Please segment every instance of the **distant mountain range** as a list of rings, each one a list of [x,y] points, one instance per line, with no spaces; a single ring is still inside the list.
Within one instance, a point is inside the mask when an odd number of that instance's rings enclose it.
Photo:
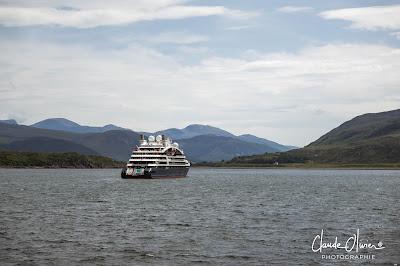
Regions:
[[[0,123],[13,124],[15,125],[18,124],[16,120],[12,119],[7,119],[9,120],[0,120]]]
[[[15,120],[0,120],[0,150],[40,152],[76,152],[87,155],[100,155],[110,157],[116,160],[127,160],[133,147],[138,144],[139,133],[113,125],[109,125],[102,127],[83,126],[64,118],[52,118],[41,121],[30,126],[18,125]],[[189,159],[193,161],[211,161],[228,160],[236,156],[258,154],[268,152],[286,151],[292,149],[292,146],[287,146],[251,135],[236,136],[224,130],[211,126],[194,124],[181,129],[173,128],[147,134],[165,134],[180,143]]]
[[[137,145],[139,134],[128,130],[118,130],[108,131],[101,133],[78,133],[56,130],[42,129],[29,126],[17,125],[12,125],[4,123],[0,123],[0,150],[39,152],[76,152],[88,155],[89,154],[106,156],[118,160],[124,161],[128,159],[133,147]]]
[[[224,130],[214,127],[208,125],[192,124],[182,129],[172,128],[156,132],[153,134],[164,134],[174,139],[186,139],[201,135],[210,135],[219,136],[230,137],[235,138],[236,136]]]
[[[280,153],[249,156],[235,158],[230,162],[238,164],[263,164],[272,163],[276,161],[283,163],[301,163],[305,162],[326,163],[342,163],[346,164],[353,163],[366,163],[370,164],[379,163],[400,163],[400,109],[391,111],[378,113],[371,113],[358,116],[346,122],[334,129],[324,135],[304,148],[292,150],[287,152]]]
[[[400,109],[386,112],[366,114],[355,117],[327,133],[304,148],[297,149],[248,134],[237,136],[227,131],[212,126],[193,124],[182,129],[172,128],[152,133],[168,135],[179,142],[190,160],[197,162],[207,161],[211,162],[226,160],[227,165],[232,163],[243,165],[249,164],[296,163],[333,163],[340,164],[365,163],[369,164],[380,163],[400,163]],[[47,119],[30,126],[18,125],[15,120],[0,120],[0,150],[43,152],[76,152],[87,155],[91,154],[106,156],[118,160],[126,161],[139,138],[139,133],[112,125],[101,127],[82,126],[74,122],[60,118]]]
[[[104,132],[112,130],[124,130],[126,129],[111,124],[101,127],[85,126],[79,125],[79,124],[64,118],[50,118],[52,119],[47,119],[36,123],[30,126],[45,129],[58,130],[79,133],[97,133]]]
[[[243,141],[236,137],[217,136],[209,134],[210,135],[199,135],[191,138],[178,140],[178,142],[184,150],[188,157],[189,158],[195,158],[195,162],[228,160],[236,156],[255,154],[259,154],[267,152],[274,152],[279,151],[267,145]]]

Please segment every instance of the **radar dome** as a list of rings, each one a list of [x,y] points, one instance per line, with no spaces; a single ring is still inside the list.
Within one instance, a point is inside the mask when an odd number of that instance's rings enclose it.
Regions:
[[[157,135],[156,138],[157,142],[160,142],[162,140],[162,136],[161,135]]]
[[[149,143],[150,142],[154,142],[155,141],[155,137],[152,135],[151,134],[148,138]]]
[[[174,141],[173,146],[176,146],[174,147],[179,148],[179,144],[175,142]]]

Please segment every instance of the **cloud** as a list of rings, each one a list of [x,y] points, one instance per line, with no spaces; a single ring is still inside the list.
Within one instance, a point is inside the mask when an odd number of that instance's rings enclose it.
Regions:
[[[164,32],[157,35],[149,37],[146,37],[145,40],[148,41],[156,43],[162,43],[179,44],[186,45],[206,42],[210,39],[207,36],[203,35],[195,34],[184,32]]]
[[[256,15],[253,13],[230,9],[222,6],[199,6],[179,5],[143,6],[141,8],[128,6],[127,8],[90,8],[82,9],[80,6],[71,8],[59,8],[44,6],[36,7],[0,6],[0,24],[8,27],[42,25],[54,25],[79,28],[91,28],[101,26],[105,26],[127,24],[142,21],[167,20],[174,20],[195,17],[220,16],[241,19],[245,19]]]
[[[285,13],[299,13],[312,11],[313,9],[312,7],[304,6],[284,6],[279,8],[278,7],[277,11]]]
[[[1,100],[0,113],[24,117],[32,122],[48,117],[67,117],[81,123],[102,125],[110,122],[138,130],[157,130],[169,127],[182,127],[193,122],[210,124],[228,129],[238,134],[249,132],[286,143],[301,145],[306,144],[343,121],[361,113],[398,108],[398,102],[393,100],[400,97],[398,86],[400,82],[400,49],[383,45],[355,44],[339,44],[309,47],[296,53],[267,53],[249,57],[234,57],[206,56],[198,63],[184,64],[176,58],[136,44],[117,50],[97,50],[88,46],[9,40],[0,43],[2,54],[0,62],[0,88],[9,88],[11,80],[17,89],[0,91]]]
[[[325,11],[319,14],[322,18],[331,20],[333,19],[351,21],[351,28],[367,30],[395,30],[400,29],[400,5],[389,5],[387,6],[376,6],[355,8],[351,8],[331,10]]]
[[[252,24],[254,25],[248,25],[232,26],[224,28],[224,30],[235,31],[244,30],[254,28],[258,26],[256,25]]]

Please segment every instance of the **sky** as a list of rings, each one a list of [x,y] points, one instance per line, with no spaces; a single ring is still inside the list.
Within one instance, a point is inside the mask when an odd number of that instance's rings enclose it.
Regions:
[[[206,124],[222,128],[236,134],[252,134],[285,144],[304,146],[344,122],[360,114],[400,109],[400,1],[342,0],[331,1],[221,0],[212,1],[180,0],[68,0],[0,0],[0,119],[16,119],[19,123],[28,125],[47,118],[64,117],[84,125],[103,125],[111,123],[138,131],[155,131],[173,127],[182,128],[190,124]]]

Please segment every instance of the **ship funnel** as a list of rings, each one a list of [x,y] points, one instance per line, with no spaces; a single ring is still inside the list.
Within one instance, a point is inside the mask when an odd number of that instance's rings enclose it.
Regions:
[[[165,141],[166,140],[166,136],[164,135],[160,135],[162,136],[162,140]]]
[[[140,140],[145,140],[145,138],[143,134],[140,134]]]

